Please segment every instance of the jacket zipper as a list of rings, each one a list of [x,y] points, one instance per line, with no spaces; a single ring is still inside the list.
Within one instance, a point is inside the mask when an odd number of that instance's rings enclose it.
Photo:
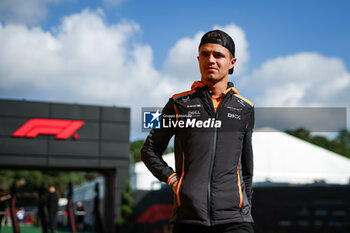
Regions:
[[[208,192],[207,201],[208,213],[207,218],[208,216],[208,223],[210,227],[211,225],[211,192],[212,174],[214,162],[215,153],[216,149],[217,131],[217,130],[218,129],[214,128],[214,129],[213,148],[211,156],[210,165],[209,175],[208,182],[208,188],[207,186]]]
[[[208,185],[207,189],[208,193],[207,198],[208,215],[207,213],[208,221],[208,225],[210,226],[212,225],[211,218],[211,190],[212,176],[214,161],[216,151],[217,137],[217,128],[214,128],[213,146],[210,163],[209,175],[208,180]],[[210,99],[212,106],[213,111],[214,109],[215,120],[217,120],[219,115],[219,113],[218,115],[220,109],[224,104],[225,100],[227,100],[227,98],[224,98],[224,99],[220,105],[218,107],[215,114],[215,109],[213,105],[212,100]],[[208,97],[211,98],[210,96]]]

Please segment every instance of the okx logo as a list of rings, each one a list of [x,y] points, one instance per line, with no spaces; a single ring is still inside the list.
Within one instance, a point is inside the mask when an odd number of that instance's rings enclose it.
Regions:
[[[142,108],[143,129],[143,130],[154,129],[160,129],[161,127],[161,122],[160,118],[161,114],[161,110],[152,108],[154,109],[146,108],[148,109]]]

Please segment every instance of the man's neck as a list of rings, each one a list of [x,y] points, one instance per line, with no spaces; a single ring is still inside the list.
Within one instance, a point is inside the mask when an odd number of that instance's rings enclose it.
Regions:
[[[223,93],[227,88],[228,84],[227,80],[223,80],[216,83],[212,83],[205,80],[202,80],[201,82],[208,86],[210,90],[210,92],[211,92],[215,95]]]

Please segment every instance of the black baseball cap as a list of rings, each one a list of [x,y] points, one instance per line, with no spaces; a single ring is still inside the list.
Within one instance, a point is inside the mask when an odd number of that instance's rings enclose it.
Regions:
[[[199,48],[204,44],[209,43],[213,43],[218,44],[228,49],[234,58],[235,56],[235,45],[233,40],[226,32],[219,30],[213,30],[204,34],[202,38],[200,43]],[[232,74],[233,72],[233,68],[229,70],[229,74]]]

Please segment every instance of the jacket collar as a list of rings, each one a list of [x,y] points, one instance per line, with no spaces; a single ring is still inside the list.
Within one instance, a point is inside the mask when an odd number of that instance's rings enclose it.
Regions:
[[[205,85],[205,84],[200,81],[196,81],[192,84],[191,89],[194,90],[202,90],[199,92],[208,91],[209,93],[209,87]],[[225,96],[226,95],[232,90],[233,94],[235,94],[239,95],[239,93],[232,82],[228,82],[226,91],[224,91]]]

